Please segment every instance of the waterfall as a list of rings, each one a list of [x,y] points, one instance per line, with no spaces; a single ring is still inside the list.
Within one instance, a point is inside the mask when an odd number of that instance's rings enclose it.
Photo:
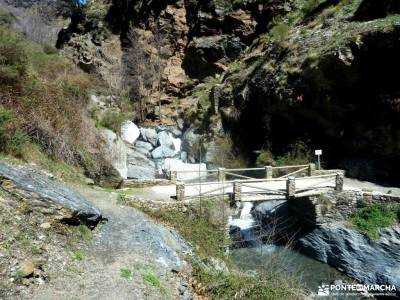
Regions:
[[[253,203],[249,202],[245,202],[237,209],[241,209],[240,213],[239,218],[233,218],[229,220],[229,224],[231,227],[235,227],[239,228],[244,242],[250,242],[254,240],[253,232],[253,228],[256,224],[256,222],[253,217],[251,213],[253,207]]]

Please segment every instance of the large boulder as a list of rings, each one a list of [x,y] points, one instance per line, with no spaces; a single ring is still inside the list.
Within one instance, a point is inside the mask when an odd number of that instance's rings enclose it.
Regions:
[[[347,227],[343,224],[338,222],[324,224],[318,227],[299,240],[300,249],[305,253],[314,258],[330,265],[345,273],[360,282],[365,284],[394,285],[397,287],[397,295],[400,296],[400,227],[398,226],[388,229],[384,229],[380,230],[380,237],[376,240],[371,240],[367,236]]]
[[[121,137],[123,141],[129,144],[133,145],[140,135],[140,131],[138,127],[131,121],[127,121],[123,123],[121,127]]]
[[[127,177],[131,179],[154,179],[156,175],[156,167],[154,162],[150,160],[144,155],[140,152],[129,149],[127,157],[128,168]]]
[[[141,136],[143,140],[144,141],[148,142],[154,146],[155,148],[158,144],[158,136],[156,130],[152,128],[148,128],[142,127],[140,129]]]
[[[113,131],[106,129],[102,129],[101,132],[106,142],[108,150],[108,158],[111,164],[118,172],[120,176],[124,179],[126,179],[128,170],[127,165],[127,148],[122,140],[118,138],[118,137]]]
[[[2,180],[1,189],[20,198],[24,201],[28,202],[31,206],[36,207],[45,213],[53,215],[55,219],[65,222],[77,224],[85,224],[90,227],[94,227],[98,222],[102,220],[102,216],[100,211],[78,193],[70,189],[61,183],[49,178],[36,170],[20,167],[12,166],[4,163],[0,163],[0,177]]]
[[[142,141],[138,141],[135,143],[135,147],[137,151],[147,156],[148,157],[152,156],[151,155],[150,153],[153,149],[154,148],[153,145],[147,142]]]
[[[152,151],[152,157],[155,159],[160,159],[174,157],[176,154],[175,150],[165,146],[160,146],[158,147]]]

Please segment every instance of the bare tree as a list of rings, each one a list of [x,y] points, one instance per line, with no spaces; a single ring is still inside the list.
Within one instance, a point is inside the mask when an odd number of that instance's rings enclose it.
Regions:
[[[153,34],[151,40],[142,40],[138,30],[133,27],[131,27],[127,35],[127,45],[124,50],[125,53],[123,61],[122,77],[124,78],[123,83],[124,89],[128,92],[130,100],[134,103],[138,113],[138,118],[141,122],[145,119],[148,109],[147,104],[151,102],[151,96],[157,93],[158,111],[158,117],[161,122],[161,102],[162,80],[162,76],[164,69],[164,58],[162,52],[163,45],[165,40],[158,27],[153,30]]]
[[[159,26],[156,26],[153,33],[153,42],[154,46],[157,51],[156,59],[155,64],[155,69],[157,73],[156,83],[157,89],[157,97],[158,106],[159,120],[162,121],[161,102],[162,79],[162,75],[164,71],[165,66],[163,60],[165,58],[165,54],[163,53],[163,49],[165,45],[165,34],[163,34]]]

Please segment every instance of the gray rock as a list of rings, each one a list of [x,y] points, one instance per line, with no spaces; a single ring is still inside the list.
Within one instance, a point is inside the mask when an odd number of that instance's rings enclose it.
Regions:
[[[148,167],[145,167],[133,165],[129,165],[128,168],[128,178],[131,179],[143,179],[141,180],[148,179],[155,179],[156,175],[156,170]]]
[[[4,163],[0,163],[0,178],[9,180],[12,184],[3,184],[1,188],[8,192],[17,195],[30,203],[34,207],[38,207],[46,210],[48,214],[53,212],[57,213],[61,213],[60,205],[71,213],[65,213],[62,219],[69,222],[86,224],[91,227],[96,226],[98,222],[102,220],[102,216],[100,211],[78,193],[70,189],[64,185],[54,180],[52,180],[37,171],[25,168],[12,166]]]
[[[187,162],[188,158],[187,152],[183,151],[180,153],[180,158],[183,162]]]
[[[394,285],[400,288],[400,227],[381,230],[379,240],[373,241],[364,235],[336,222],[337,223],[327,223],[318,227],[304,237],[299,240],[299,245],[301,250],[308,255],[337,268],[358,281],[365,284],[384,284]],[[397,295],[400,295],[400,290],[398,289]]]
[[[135,143],[135,147],[136,151],[146,156],[147,157],[151,157],[151,153],[150,152],[155,148],[150,143],[142,141],[138,141]]]
[[[158,134],[158,136],[159,144],[164,147],[171,148],[169,149],[174,149],[174,146],[173,141],[170,136],[168,131],[160,131]]]
[[[152,151],[152,157],[155,159],[170,158],[175,156],[175,151],[172,149],[168,147],[164,146],[160,146],[158,147]]]
[[[156,167],[154,162],[149,159],[143,154],[137,151],[129,150],[127,155],[128,167],[127,177],[131,179],[154,179],[156,176]]]
[[[214,164],[217,160],[220,153],[219,149],[215,142],[213,141],[209,143],[208,143],[206,148],[205,161],[208,164]]]
[[[148,151],[152,151],[150,150],[154,149],[153,145],[150,143],[142,141],[137,141],[135,144],[136,148],[142,148],[147,150]]]
[[[261,219],[265,219],[276,218],[281,219],[288,218],[288,208],[287,201],[285,200],[273,200],[269,201],[261,202],[260,204],[256,205],[252,214],[257,216],[257,218]]]
[[[182,131],[177,128],[173,128],[170,130],[174,137],[181,137],[182,135]]]
[[[197,143],[198,143],[201,137],[202,136],[196,133],[195,134],[195,129],[192,127],[185,131],[184,135],[183,133],[182,142],[182,150],[186,152],[191,153],[192,147]]]
[[[147,128],[141,127],[140,130],[142,139],[145,141],[151,143],[155,148],[158,144],[158,136],[156,130],[152,128]]]
[[[194,78],[204,78],[208,76],[212,76],[217,73],[222,73],[225,68],[221,68],[220,64],[226,64],[238,57],[245,47],[238,37],[227,35],[214,35],[212,36],[208,36],[196,37],[188,44],[186,53],[183,64],[188,74]]]
[[[176,122],[177,124],[177,128],[182,131],[183,131],[184,127],[184,120],[180,118],[179,119],[178,118]]]
[[[127,179],[127,148],[124,143],[113,131],[106,129],[102,129],[101,132],[106,141],[107,148],[108,152],[108,158],[112,166],[117,170],[119,174],[123,179]]]
[[[185,291],[183,294],[183,299],[186,300],[192,300],[194,299],[192,294],[188,291]]]
[[[136,151],[144,155],[145,156],[150,158],[151,156],[151,155],[150,151],[147,150],[143,148],[137,148]]]

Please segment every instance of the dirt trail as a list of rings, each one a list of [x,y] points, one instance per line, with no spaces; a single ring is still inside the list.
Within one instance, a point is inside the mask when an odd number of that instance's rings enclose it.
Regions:
[[[175,271],[185,268],[185,262],[181,260],[179,256],[190,250],[187,246],[174,231],[151,222],[140,212],[132,208],[118,205],[116,194],[85,188],[78,191],[97,206],[108,220],[95,235],[82,259],[73,266],[66,265],[50,282],[25,299],[49,300],[63,299],[119,299],[191,299],[191,295],[185,289],[186,284],[183,280]]]

